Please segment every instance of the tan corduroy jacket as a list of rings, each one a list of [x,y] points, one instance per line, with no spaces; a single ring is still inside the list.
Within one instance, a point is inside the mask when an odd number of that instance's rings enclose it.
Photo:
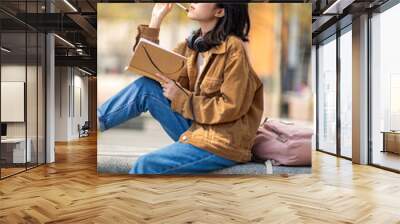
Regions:
[[[178,93],[171,101],[171,108],[187,119],[195,119],[190,128],[180,136],[179,142],[188,143],[211,152],[222,157],[239,162],[248,162],[251,158],[251,150],[256,132],[261,122],[263,111],[263,84],[250,65],[242,40],[232,35],[219,45],[206,52],[203,70],[201,74],[197,74],[196,58],[198,53],[187,46],[186,41],[179,43],[174,51],[187,57],[186,67],[177,81],[185,90],[179,89]],[[138,26],[137,40],[142,37],[159,44],[159,29],[151,28],[143,24]],[[197,75],[201,75],[197,84],[196,80]]]

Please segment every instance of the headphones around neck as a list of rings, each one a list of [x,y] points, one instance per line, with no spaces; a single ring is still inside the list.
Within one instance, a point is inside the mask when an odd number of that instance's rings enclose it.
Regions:
[[[193,32],[186,40],[189,48],[198,52],[203,52],[207,51],[212,48],[203,38],[204,37],[200,36],[200,32],[196,31],[198,32]]]

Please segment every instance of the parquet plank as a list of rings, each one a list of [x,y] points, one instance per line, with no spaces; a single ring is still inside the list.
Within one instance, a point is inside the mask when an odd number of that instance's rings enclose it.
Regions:
[[[0,223],[180,223],[386,223],[400,223],[400,175],[368,166],[356,165],[348,161],[318,152],[313,152],[313,173],[293,176],[190,176],[186,177],[166,176],[151,177],[147,176],[113,175],[96,174],[96,138],[92,136],[75,142],[56,144],[56,163],[42,166],[0,181]]]

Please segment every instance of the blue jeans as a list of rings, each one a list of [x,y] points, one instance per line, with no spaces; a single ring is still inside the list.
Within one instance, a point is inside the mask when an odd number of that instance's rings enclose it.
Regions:
[[[182,143],[178,141],[180,135],[188,129],[192,125],[192,120],[186,118],[171,109],[171,102],[163,94],[162,87],[158,82],[146,77],[140,77],[108,100],[97,110],[100,128],[101,132],[122,123],[130,119],[138,116],[143,112],[149,111],[152,116],[159,122],[165,131],[175,142],[169,145],[139,157],[129,172],[131,174],[183,174],[204,173],[232,166],[236,164],[236,162],[216,155],[210,152],[187,143]]]

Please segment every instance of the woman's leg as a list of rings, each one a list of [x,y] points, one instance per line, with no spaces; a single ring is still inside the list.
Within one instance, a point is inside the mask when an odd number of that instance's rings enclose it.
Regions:
[[[223,158],[207,151],[189,144],[178,142],[172,144],[160,149],[139,157],[137,161],[133,165],[132,169],[129,172],[129,174],[192,174],[205,173],[235,165],[237,162]]]
[[[172,110],[170,105],[171,103],[163,94],[161,85],[158,82],[146,77],[140,77],[108,100],[98,108],[97,112],[101,131],[103,131],[120,124],[130,119],[138,116],[142,113],[148,111],[161,125],[166,132],[174,141],[178,140],[180,135],[190,127],[192,121],[183,117],[178,113]]]

